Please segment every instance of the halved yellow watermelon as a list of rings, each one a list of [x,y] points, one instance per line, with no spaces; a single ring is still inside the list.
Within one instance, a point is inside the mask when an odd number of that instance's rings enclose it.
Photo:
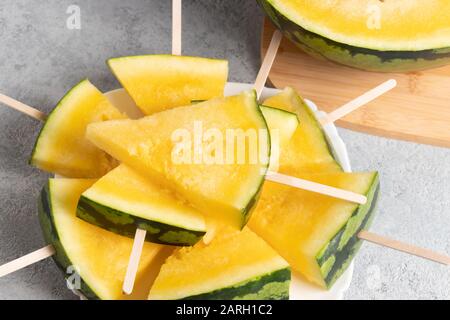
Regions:
[[[84,137],[88,123],[117,119],[125,119],[125,115],[120,112],[104,97],[100,91],[87,80],[84,80],[68,92],[50,114],[38,137],[30,160],[31,164],[43,170],[71,178],[98,178],[116,166],[117,162],[104,152],[96,147]]]
[[[146,299],[151,285],[163,261],[171,253],[170,248],[145,242],[138,271],[135,292],[130,296],[123,296],[122,291],[122,286],[133,242],[130,238],[120,236],[85,222],[76,217],[76,206],[81,193],[91,186],[96,180],[68,179],[50,179],[42,191],[39,201],[39,217],[46,241],[54,246],[56,253],[52,258],[67,277],[72,276],[70,267],[74,268],[81,278],[79,290],[84,296],[90,299]],[[75,286],[77,281],[72,281]]]
[[[141,174],[146,175],[156,182],[174,189],[204,214],[208,219],[242,228],[248,220],[250,210],[255,203],[268,168],[270,155],[270,140],[266,123],[257,104],[255,93],[251,91],[235,96],[214,99],[198,104],[165,111],[137,120],[122,120],[93,124],[87,130],[87,138],[100,148]]]
[[[419,0],[400,0],[392,1],[358,0],[315,1],[307,0],[258,0],[274,24],[284,32],[285,36],[307,53],[317,57],[324,58],[346,65],[372,71],[399,72],[415,71],[444,65],[450,63],[450,2],[446,0],[423,1]]]
[[[127,166],[122,164],[100,179],[91,187],[82,194],[77,206],[77,216],[88,222],[116,233],[134,238],[136,229],[139,228],[147,231],[146,239],[150,242],[173,245],[194,245],[206,232],[206,226],[202,215],[192,207],[175,196],[172,191],[153,183],[151,179],[142,176]]]
[[[314,114],[299,95],[291,87],[286,87],[282,93],[269,98],[263,102],[263,105],[292,112],[297,114],[300,124],[290,140],[287,146],[283,148],[280,157],[280,167],[279,172],[296,176],[305,173],[318,173],[342,171],[340,166],[333,157],[331,149],[321,126],[316,119]]]
[[[171,108],[190,104],[190,100],[207,100],[217,97],[222,97],[224,93],[224,87],[227,81],[228,73],[228,62],[224,60],[211,59],[196,57],[165,55],[146,55],[125,57],[109,59],[108,63],[111,69],[126,90],[134,100],[137,106],[147,115]]]
[[[374,208],[377,200],[379,182],[377,173],[341,173],[303,174],[301,178],[366,195],[369,201],[364,205],[359,205],[342,200],[270,182],[265,183],[261,197],[249,222],[249,227],[268,243],[284,258],[288,261],[294,271],[301,273],[310,281],[324,287],[331,287],[346,269],[356,253],[361,243],[356,235],[363,229],[368,228],[375,212]]]
[[[241,299],[252,300],[289,299],[289,287],[291,276],[289,265],[271,248],[266,243],[246,227],[242,231],[222,230],[210,244],[199,243],[193,247],[180,249],[167,259],[160,272],[149,294],[149,299],[167,300],[172,299],[195,299],[222,300]]]

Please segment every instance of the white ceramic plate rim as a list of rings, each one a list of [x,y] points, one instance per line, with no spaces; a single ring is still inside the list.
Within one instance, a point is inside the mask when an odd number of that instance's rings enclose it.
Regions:
[[[349,288],[353,274],[354,266],[353,261],[348,268],[330,290],[325,290],[308,282],[301,276],[297,274],[293,274],[290,290],[290,300],[338,300],[343,299],[344,293]],[[345,171],[350,172],[351,170],[350,162],[345,144],[339,135],[336,127],[332,123],[323,127],[326,137],[335,157],[341,165]],[[124,89],[118,89],[105,93],[105,94],[112,103],[119,109],[127,113],[130,117],[135,118],[142,115]],[[244,83],[228,82],[225,88],[225,95],[228,96],[237,94],[243,91],[252,89],[253,85]],[[261,101],[282,91],[281,90],[269,88],[264,88],[261,97]],[[312,101],[306,100],[309,107],[315,114],[317,118],[323,116],[324,112],[320,111]],[[85,297],[79,292],[73,292],[80,297],[81,300]]]

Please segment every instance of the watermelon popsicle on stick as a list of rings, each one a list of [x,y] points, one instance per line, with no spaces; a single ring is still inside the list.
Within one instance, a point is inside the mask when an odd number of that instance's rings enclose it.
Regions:
[[[290,298],[291,269],[287,262],[282,258],[263,240],[246,227],[241,231],[225,228],[221,229],[208,246],[201,242],[192,247],[178,249],[166,261],[162,267],[149,293],[149,300],[178,300],[182,299],[199,300],[282,300]]]
[[[88,179],[70,179],[59,178],[49,179],[42,190],[38,200],[39,212],[39,218],[45,240],[53,247],[55,252],[53,259],[64,275],[69,278],[67,283],[88,299],[100,299],[105,300],[128,299],[122,292],[122,280],[125,274],[125,267],[132,243],[132,239],[118,235],[88,223],[76,217],[76,209],[78,200],[81,194],[93,184],[96,180]],[[173,250],[169,247],[148,242],[143,247],[141,263],[137,271],[137,278],[139,282],[133,296],[128,297],[134,299],[145,299],[157,271],[166,256]],[[73,275],[79,275],[78,279]]]
[[[49,115],[45,117],[45,123],[37,139],[31,156],[30,163],[40,169],[49,172],[70,178],[99,178],[119,164],[103,151],[97,148],[84,138],[86,128],[89,123],[117,119],[125,119],[126,115],[121,112],[109,102],[107,98],[88,80],[83,80],[67,93]]]

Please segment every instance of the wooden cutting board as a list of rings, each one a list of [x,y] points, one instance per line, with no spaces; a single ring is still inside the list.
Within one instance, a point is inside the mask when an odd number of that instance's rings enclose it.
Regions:
[[[390,78],[395,78],[399,84],[396,88],[337,122],[338,126],[375,135],[446,147],[450,147],[450,66],[426,71],[409,73],[379,73],[363,71],[312,58],[305,54],[294,46],[288,39],[284,38],[269,77],[269,81],[277,88],[283,88],[288,85],[296,88],[302,96],[315,102],[321,110],[331,111]],[[264,56],[274,30],[272,24],[266,19],[263,29],[261,54]]]

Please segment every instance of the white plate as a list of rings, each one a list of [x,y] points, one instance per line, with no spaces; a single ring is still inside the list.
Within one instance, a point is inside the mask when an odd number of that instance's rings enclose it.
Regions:
[[[339,279],[331,289],[327,291],[304,280],[302,276],[294,274],[292,280],[290,290],[290,300],[305,300],[318,299],[323,300],[342,299],[344,293],[350,285],[352,278],[354,266],[352,262],[344,274]],[[329,143],[333,150],[334,155],[345,171],[350,171],[350,164],[348,154],[344,143],[339,136],[336,128],[332,123],[323,127]],[[142,117],[142,113],[138,110],[133,101],[125,91],[124,89],[119,89],[105,93],[108,98],[117,108],[126,113],[132,118]],[[252,88],[252,84],[235,83],[229,82],[225,88],[225,95],[233,95]],[[268,88],[265,88],[261,96],[261,100],[274,95],[280,92],[280,90]],[[324,113],[319,111],[313,102],[307,101],[308,105],[315,113],[318,118]]]

